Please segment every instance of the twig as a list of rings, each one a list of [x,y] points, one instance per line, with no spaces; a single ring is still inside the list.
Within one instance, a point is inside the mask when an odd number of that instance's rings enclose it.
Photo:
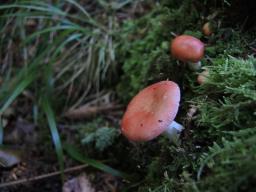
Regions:
[[[31,178],[27,178],[14,181],[8,182],[1,184],[0,183],[0,188],[7,187],[14,185],[23,184],[23,183],[35,181],[44,179],[58,175],[62,174],[61,173],[61,171],[58,171],[54,172],[41,175]],[[85,164],[87,165],[83,164],[85,165],[81,165],[65,169],[63,172],[66,173],[76,171],[87,167],[89,165]]]
[[[177,37],[177,34],[173,32],[171,32],[171,34],[173,37]]]
[[[89,106],[85,105],[79,108],[72,110],[67,111],[64,115],[66,117],[70,119],[83,119],[88,118],[97,114],[101,113],[105,113],[113,110],[117,110],[122,109],[123,106],[121,105],[109,104],[105,106]]]

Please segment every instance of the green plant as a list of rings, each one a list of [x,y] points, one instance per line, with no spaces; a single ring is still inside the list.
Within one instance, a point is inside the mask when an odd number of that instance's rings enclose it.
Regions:
[[[114,2],[108,3],[104,1],[97,1],[95,6],[100,10],[104,12],[104,14],[92,11],[91,7],[86,7],[79,2],[73,0],[57,1],[51,1],[47,2],[43,1],[22,0],[20,1],[12,1],[1,4],[0,8],[2,21],[0,22],[1,28],[0,47],[1,53],[0,58],[3,63],[1,67],[0,76],[3,76],[3,84],[0,89],[0,118],[6,109],[27,89],[33,97],[33,106],[39,106],[39,112],[43,111],[47,119],[55,147],[61,170],[64,168],[63,155],[60,136],[57,127],[58,114],[75,103],[78,105],[82,103],[86,96],[96,93],[111,84],[116,70],[115,46],[114,37],[118,26],[114,16],[114,12],[120,9],[131,1]],[[0,129],[0,144],[2,144],[4,129],[1,124]],[[102,85],[102,81],[110,83],[108,84]],[[39,118],[45,118],[41,112]],[[29,118],[32,118],[33,114],[28,114]]]
[[[17,57],[21,57],[19,66],[25,66],[32,65],[31,59],[38,57],[43,50],[47,50],[47,54],[44,55],[42,62],[45,66],[51,64],[53,69],[51,82],[55,87],[55,94],[59,95],[67,105],[72,104],[78,100],[82,102],[87,95],[92,94],[106,87],[106,83],[102,85],[103,81],[108,80],[110,86],[116,69],[116,64],[115,51],[116,45],[114,41],[114,37],[118,31],[114,16],[108,8],[101,7],[101,4],[95,5],[104,10],[106,15],[98,15],[93,12],[88,12],[86,7],[73,0],[66,0],[61,3],[47,3],[43,1],[23,1],[6,4],[0,6],[0,10],[4,11],[2,16],[7,22],[3,23],[2,34],[2,40],[5,44],[9,42],[10,46],[14,46],[16,39],[20,39],[22,43],[16,44],[18,50]],[[5,68],[5,70],[11,70],[11,76],[16,73],[16,65],[11,68]],[[9,63],[15,62],[16,57],[11,57]],[[125,5],[123,1],[118,8],[121,8]],[[117,2],[113,8],[117,9],[119,4]],[[10,29],[12,36],[6,36]],[[104,17],[105,22],[98,22],[103,19],[100,17]],[[64,94],[69,96],[63,98]],[[5,54],[5,47],[2,47]],[[7,62],[6,65],[11,65]]]
[[[86,135],[84,137],[81,141],[83,145],[92,145],[94,146],[96,150],[101,151],[105,150],[107,148],[112,145],[114,141],[118,135],[119,131],[115,128],[105,127],[99,127],[93,132],[86,131]]]

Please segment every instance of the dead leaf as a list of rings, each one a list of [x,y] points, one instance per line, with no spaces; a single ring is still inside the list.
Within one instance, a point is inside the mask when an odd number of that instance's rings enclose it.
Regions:
[[[14,151],[9,149],[1,148],[0,151],[0,165],[3,167],[8,168],[18,164],[22,161],[21,160],[17,152],[18,151]]]
[[[7,132],[4,138],[4,142],[7,143],[11,144],[28,143],[36,143],[37,139],[37,132],[35,131],[36,127],[36,125],[25,120],[19,117],[12,128],[12,130]]]
[[[14,115],[15,115],[15,111],[13,107],[9,107],[1,114],[4,118],[8,118]]]
[[[28,27],[36,27],[37,23],[36,20],[32,19],[27,19],[26,23],[24,24]]]
[[[67,181],[67,182],[64,183],[62,191],[65,192],[95,192],[95,191],[94,187],[93,189],[90,182],[85,174],[81,175],[77,177]]]

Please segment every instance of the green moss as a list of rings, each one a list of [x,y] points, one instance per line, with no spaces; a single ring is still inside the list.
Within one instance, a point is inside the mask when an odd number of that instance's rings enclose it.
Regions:
[[[104,120],[100,118],[98,118],[93,121],[86,124],[80,127],[79,128],[79,137],[80,135],[82,145],[87,146],[87,147],[95,150],[101,152],[105,150],[112,145],[119,135],[119,131],[115,128],[108,126]]]
[[[254,188],[252,184],[255,177],[251,170],[255,170],[255,148],[248,145],[254,145],[256,129],[255,113],[256,103],[256,59],[249,55],[248,43],[254,38],[253,33],[242,33],[224,25],[220,25],[216,28],[216,32],[210,37],[204,37],[199,30],[204,22],[201,18],[209,15],[208,11],[219,9],[221,14],[217,18],[218,22],[225,22],[225,9],[230,6],[222,1],[216,1],[202,11],[201,9],[207,1],[197,3],[188,0],[181,2],[173,0],[156,7],[152,12],[134,22],[130,21],[125,24],[123,36],[128,38],[119,49],[122,56],[124,74],[118,88],[121,98],[126,102],[141,89],[150,83],[165,79],[173,80],[179,84],[182,92],[182,100],[178,116],[178,120],[184,124],[186,128],[181,137],[181,146],[171,146],[167,139],[163,137],[137,148],[144,151],[143,155],[133,156],[133,161],[139,164],[143,164],[144,171],[140,172],[144,179],[142,184],[138,187],[138,191],[244,191],[249,191]],[[206,55],[202,62],[203,66],[208,68],[210,72],[209,78],[205,84],[197,85],[196,78],[199,73],[189,71],[186,67],[172,58],[169,52],[169,44],[172,37],[172,32],[178,34],[188,34],[199,38],[206,43]],[[188,121],[187,116],[190,103],[197,107],[197,112]],[[157,152],[149,153],[149,148],[153,146],[157,148]]]
[[[118,86],[118,92],[120,96],[124,101],[128,101],[137,92],[148,84],[154,81],[168,78],[171,79],[177,79],[178,73],[174,73],[174,69],[177,64],[170,57],[169,45],[172,37],[171,32],[174,32],[180,35],[184,30],[194,29],[193,23],[197,21],[199,16],[197,10],[189,0],[182,2],[174,1],[171,5],[174,7],[170,7],[163,5],[159,5],[149,13],[136,21],[129,21],[125,23],[123,33],[122,44],[119,50],[119,56],[123,65],[123,75],[120,83]]]
[[[195,88],[195,92],[199,95],[193,101],[197,106],[200,113],[197,117],[197,122],[199,126],[206,126],[210,128],[208,132],[214,135],[222,135],[222,131],[233,130],[238,130],[244,127],[252,127],[256,126],[255,117],[254,115],[256,103],[256,69],[256,59],[252,57],[245,60],[243,59],[236,59],[232,57],[227,57],[229,58],[216,59],[213,64],[214,65],[208,67],[209,71],[209,77],[204,84]]]
[[[256,124],[255,118],[256,98],[256,59],[252,57],[245,59],[238,59],[230,57],[215,59],[212,66],[209,67],[210,74],[208,79],[205,84],[197,87],[195,91],[198,95],[194,102],[198,106],[199,113],[196,118],[197,126],[206,127],[204,135],[200,135],[201,139],[208,139],[215,143],[209,149],[209,151],[202,154],[199,163],[200,167],[198,170],[198,187],[203,191],[252,191],[256,189],[253,183],[255,176],[254,172],[255,168],[254,160],[256,152],[255,150]],[[229,138],[228,140],[222,138],[224,137]],[[218,182],[218,187],[215,186]]]
[[[230,141],[223,139],[220,145],[215,143],[211,148],[210,146],[209,152],[203,155],[201,161],[201,166],[198,173],[198,177],[200,181],[197,186],[204,191],[255,191],[256,187],[254,183],[255,179],[256,179],[255,174],[256,165],[255,161],[256,147],[256,137],[255,135],[256,127],[254,127],[254,134],[241,138],[236,138]],[[218,184],[218,188],[216,188],[217,182]],[[209,174],[205,175],[207,171]]]
[[[254,162],[255,156],[256,128],[255,115],[256,97],[256,59],[252,57],[245,59],[238,59],[231,57],[222,57],[224,58],[214,59],[212,65],[208,67],[210,71],[209,79],[202,85],[197,85],[192,81],[190,82],[194,92],[193,99],[189,101],[189,96],[185,97],[187,102],[191,102],[198,108],[198,112],[195,117],[194,125],[186,128],[180,147],[166,147],[169,143],[165,141],[161,144],[162,148],[158,158],[150,164],[147,177],[146,187],[141,187],[141,191],[160,191],[172,188],[172,191],[249,191],[255,189],[253,183],[255,166]],[[153,178],[161,178],[154,181],[153,183]],[[224,136],[229,139],[223,139]]]

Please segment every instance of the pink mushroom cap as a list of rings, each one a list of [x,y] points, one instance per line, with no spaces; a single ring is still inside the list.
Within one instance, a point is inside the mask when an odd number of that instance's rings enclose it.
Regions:
[[[191,62],[195,63],[198,62],[203,58],[204,54],[204,43],[202,42],[198,39],[192,36],[186,35],[180,35],[173,39],[171,43],[171,48],[170,46],[171,53],[175,58],[184,62]]]
[[[179,86],[175,83],[171,81],[163,81],[156,83],[149,86],[140,91],[130,102],[124,115],[122,119],[121,126],[122,133],[130,140],[135,141],[147,141],[153,139],[158,136],[165,131],[174,119],[178,111],[180,99],[180,90]]]

